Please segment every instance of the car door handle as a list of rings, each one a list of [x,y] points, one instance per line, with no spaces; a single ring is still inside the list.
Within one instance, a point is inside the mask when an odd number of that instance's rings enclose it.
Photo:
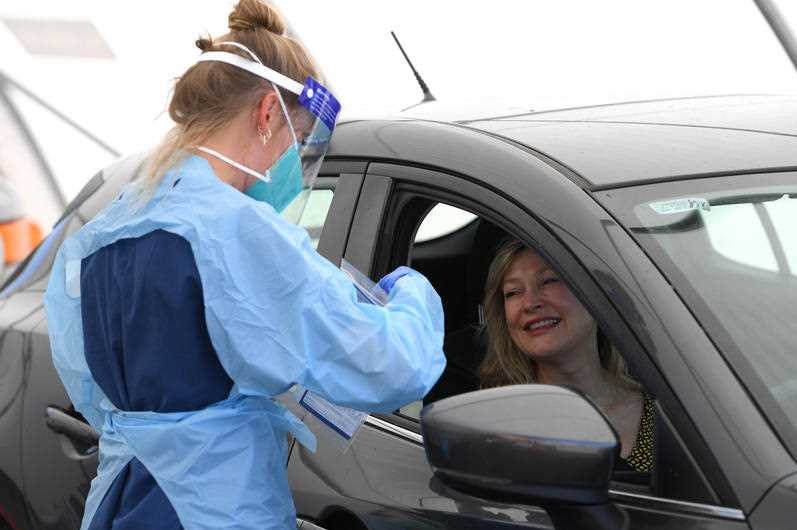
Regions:
[[[305,520],[301,518],[296,518],[297,526],[297,530],[326,530],[322,527]]]
[[[99,435],[95,429],[88,424],[75,417],[58,407],[49,405],[46,409],[46,424],[52,431],[65,436],[84,447],[91,448],[96,448],[99,442]],[[87,453],[93,451],[84,451]]]

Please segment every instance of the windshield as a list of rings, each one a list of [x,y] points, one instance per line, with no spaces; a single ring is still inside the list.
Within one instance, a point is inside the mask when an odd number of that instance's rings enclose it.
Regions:
[[[797,291],[797,172],[700,179],[657,184],[604,192],[597,194],[621,219],[657,263],[732,365],[793,452],[797,449]]]

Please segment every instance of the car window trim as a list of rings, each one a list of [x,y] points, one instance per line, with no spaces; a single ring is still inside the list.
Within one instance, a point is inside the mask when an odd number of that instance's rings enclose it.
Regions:
[[[676,511],[684,514],[706,516],[737,521],[747,521],[743,511],[735,508],[690,502],[610,489],[609,494],[611,500],[657,510]],[[421,435],[384,419],[369,415],[365,420],[365,424],[418,445],[424,446],[424,441]]]

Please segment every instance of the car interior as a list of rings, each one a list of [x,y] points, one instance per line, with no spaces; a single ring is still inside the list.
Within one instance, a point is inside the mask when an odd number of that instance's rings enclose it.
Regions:
[[[426,276],[439,292],[443,301],[446,318],[446,331],[444,348],[447,358],[447,368],[439,381],[423,401],[424,405],[453,395],[479,389],[478,369],[486,352],[486,343],[483,331],[482,298],[489,265],[496,248],[508,234],[484,219],[475,218],[466,225],[454,231],[432,239],[416,239],[412,247],[411,264]],[[433,220],[434,210],[424,219],[425,224]]]

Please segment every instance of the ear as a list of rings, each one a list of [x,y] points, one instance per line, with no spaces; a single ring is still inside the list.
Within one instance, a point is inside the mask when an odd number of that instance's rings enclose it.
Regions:
[[[258,128],[263,129],[270,129],[277,123],[279,123],[277,116],[282,113],[282,110],[279,102],[278,97],[274,91],[271,91],[263,96],[258,105],[256,113],[257,123]]]

